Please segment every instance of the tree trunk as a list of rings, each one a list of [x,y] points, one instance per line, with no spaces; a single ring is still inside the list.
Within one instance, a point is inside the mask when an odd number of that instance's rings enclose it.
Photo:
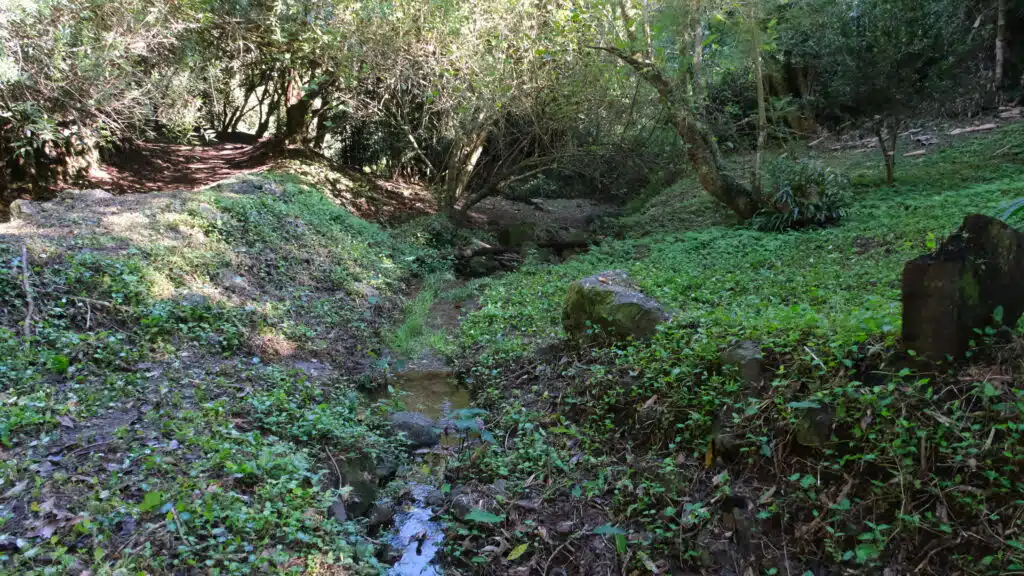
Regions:
[[[269,128],[271,122],[280,104],[281,96],[281,91],[275,89],[273,94],[270,99],[269,105],[266,108],[265,114],[261,111],[262,116],[256,130],[255,136],[259,139],[265,136]]]
[[[753,18],[754,29],[752,41],[753,45],[753,55],[757,97],[758,113],[758,133],[752,179],[752,188],[754,193],[760,196],[763,192],[761,178],[761,167],[763,150],[766,142],[767,128],[767,122],[765,104],[764,82],[761,58],[759,23]]]
[[[727,206],[735,213],[745,220],[754,216],[759,208],[759,203],[750,189],[728,174],[726,170],[713,136],[708,128],[697,120],[688,118],[683,113],[677,113],[673,125],[687,146],[687,154],[691,164],[697,173],[700,184],[709,194]]]
[[[468,184],[483,151],[489,131],[489,126],[481,115],[479,126],[460,144],[455,146],[449,157],[445,177],[443,198],[441,200],[441,208],[450,215],[454,214],[458,202],[465,194]]]
[[[695,31],[692,73],[692,86],[695,103],[699,109],[703,99],[701,74],[702,72],[704,35],[702,22],[699,19]]]
[[[876,127],[876,135],[884,158],[887,183],[890,187],[894,185],[895,157],[899,125],[898,119],[893,118],[880,119]],[[883,133],[888,125],[888,134]]]
[[[279,137],[285,144],[294,144],[299,142],[308,130],[310,118],[310,112],[313,102],[307,95],[303,97],[293,104],[287,107],[285,113],[285,123]]]
[[[711,195],[745,220],[754,216],[760,208],[760,202],[752,190],[729,174],[710,129],[703,123],[698,114],[690,112],[678,87],[671,82],[662,71],[656,68],[653,63],[641,60],[632,55],[615,48],[605,47],[595,47],[613,54],[633,68],[636,73],[657,90],[668,113],[672,125],[685,143],[688,157],[703,188]]]
[[[322,108],[316,115],[316,128],[313,143],[314,150],[322,150],[328,133],[329,127],[327,124],[328,111]]]
[[[1004,65],[1006,46],[1006,18],[1007,4],[1006,0],[997,0],[997,22],[995,52],[995,65],[993,87],[997,91],[1001,89],[1003,85]]]

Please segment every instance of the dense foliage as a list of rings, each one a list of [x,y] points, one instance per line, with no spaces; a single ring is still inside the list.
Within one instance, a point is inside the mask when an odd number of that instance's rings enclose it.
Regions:
[[[727,147],[750,146],[757,102],[750,44],[757,38],[756,60],[763,61],[770,134],[776,138],[877,115],[904,117],[923,103],[937,111],[971,112],[992,99],[994,13],[986,3],[949,1],[927,3],[752,0],[746,4],[594,0],[583,2],[365,2],[289,0],[284,2],[106,2],[99,0],[17,0],[0,8],[0,151],[5,169],[0,180],[21,190],[79,176],[96,162],[95,151],[155,136],[183,142],[213,134],[222,139],[276,135],[277,141],[317,148],[343,162],[382,174],[416,176],[432,183],[443,206],[463,211],[487,196],[552,186],[587,195],[632,193],[678,176],[683,151],[703,147],[702,118]],[[1017,11],[1010,5],[999,78],[1016,78],[1019,47],[1013,40]],[[693,157],[697,172],[726,170],[713,156]],[[1015,94],[1015,84],[1004,79],[998,88]],[[714,194],[722,175],[703,183]],[[660,85],[658,79],[680,78],[678,86]],[[688,129],[677,136],[664,122]]]

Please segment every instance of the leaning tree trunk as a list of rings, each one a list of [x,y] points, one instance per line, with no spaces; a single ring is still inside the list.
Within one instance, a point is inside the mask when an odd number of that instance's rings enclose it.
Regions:
[[[449,216],[457,216],[457,206],[459,202],[465,195],[470,180],[483,151],[489,131],[489,125],[484,122],[481,115],[480,123],[477,128],[466,137],[461,143],[455,144],[448,158],[440,206]]]
[[[651,62],[642,60],[631,54],[615,48],[605,47],[595,47],[613,54],[629,65],[648,83],[657,90],[669,116],[671,124],[686,145],[687,155],[702,187],[712,196],[724,204],[740,217],[746,220],[754,216],[760,208],[760,202],[754,191],[737,180],[727,172],[726,167],[711,131],[701,119],[699,112],[690,110],[680,87],[676,86],[668,77]]]
[[[285,113],[285,124],[279,136],[282,141],[286,144],[291,144],[298,143],[308,130],[310,121],[310,111],[314,100],[306,95],[296,102],[287,107]]]
[[[281,99],[281,91],[275,88],[264,114],[261,108],[262,116],[256,130],[255,135],[257,139],[263,138],[269,129],[270,124],[278,109]]]

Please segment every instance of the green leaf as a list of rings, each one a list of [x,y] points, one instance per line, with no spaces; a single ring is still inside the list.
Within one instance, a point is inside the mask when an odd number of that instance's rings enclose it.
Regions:
[[[507,560],[512,561],[516,560],[524,554],[527,550],[529,546],[529,543],[524,543],[515,547],[507,556]]]
[[[819,408],[821,404],[811,401],[801,401],[799,402],[791,402],[787,404],[787,407],[795,409],[802,409]]]
[[[616,534],[615,536],[616,550],[620,556],[624,556],[626,552],[627,548],[627,541],[625,536],[621,534]]]
[[[155,491],[147,493],[144,497],[143,502],[138,506],[139,512],[147,512],[157,508],[163,503],[164,497],[162,493]]]
[[[598,527],[593,530],[593,534],[602,535],[623,535],[627,533],[626,531],[610,524],[605,524]]]
[[[63,355],[54,355],[49,361],[49,369],[54,373],[62,375],[66,373],[71,365],[68,357]]]
[[[505,518],[504,515],[499,516],[481,509],[472,509],[465,519],[468,521],[491,524],[503,522]]]

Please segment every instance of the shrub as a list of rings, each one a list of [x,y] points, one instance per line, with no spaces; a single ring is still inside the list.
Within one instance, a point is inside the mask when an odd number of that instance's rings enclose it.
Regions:
[[[837,222],[847,213],[846,206],[848,200],[849,180],[846,176],[811,160],[792,160],[783,156],[770,162],[765,168],[765,197],[763,201],[764,209],[754,218],[754,225],[761,231],[779,231],[810,226],[826,226]]]

